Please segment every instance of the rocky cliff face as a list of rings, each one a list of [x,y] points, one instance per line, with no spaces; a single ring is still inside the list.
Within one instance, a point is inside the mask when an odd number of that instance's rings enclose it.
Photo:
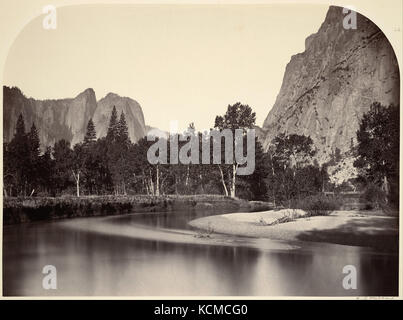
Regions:
[[[88,89],[81,93],[76,98],[55,100],[37,100],[25,97],[19,88],[11,88],[3,86],[3,137],[5,142],[10,141],[13,137],[17,119],[20,113],[24,116],[25,123],[27,132],[34,121],[37,128],[38,128],[42,149],[46,146],[52,146],[57,140],[64,139],[68,140],[73,145],[83,140],[89,119],[93,118],[96,127],[98,138],[106,135],[109,119],[114,104],[119,113],[123,110],[125,114],[131,140],[135,142],[146,134],[144,119],[143,113],[140,106],[136,101],[110,93],[104,98],[97,102],[94,90]]]
[[[278,133],[303,134],[312,138],[317,149],[319,162],[323,162],[329,159],[331,152],[338,148],[343,152],[348,151],[355,142],[356,132],[363,114],[368,111],[372,102],[377,101],[385,105],[399,104],[399,73],[397,61],[393,50],[388,40],[379,28],[372,22],[363,16],[357,13],[357,29],[344,30],[342,8],[331,6],[318,32],[308,37],[305,43],[305,51],[292,57],[286,68],[281,89],[274,104],[265,121],[260,136],[266,149],[272,140]]]
[[[93,116],[93,120],[97,130],[98,137],[106,136],[112,108],[115,105],[119,118],[122,111],[124,112],[128,126],[128,132],[130,138],[134,143],[146,135],[146,128],[143,113],[141,108],[137,101],[127,97],[121,97],[118,95],[110,92],[107,96],[98,101],[98,104]]]

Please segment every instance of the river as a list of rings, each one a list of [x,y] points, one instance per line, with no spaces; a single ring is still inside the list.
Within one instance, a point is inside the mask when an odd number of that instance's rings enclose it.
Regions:
[[[3,227],[3,294],[7,296],[232,296],[377,296],[398,295],[398,259],[397,255],[376,253],[367,248],[308,242],[288,243],[265,239],[239,238],[222,235],[207,236],[186,225],[189,220],[203,216],[199,211],[179,211],[167,213],[154,213],[88,218],[32,223]],[[42,289],[42,270],[45,265],[54,265],[57,271],[57,290]],[[345,265],[354,265],[357,271],[357,289],[345,290],[342,285],[345,275],[342,271]]]

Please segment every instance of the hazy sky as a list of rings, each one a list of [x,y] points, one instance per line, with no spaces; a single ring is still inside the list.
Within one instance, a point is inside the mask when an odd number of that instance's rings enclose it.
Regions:
[[[57,8],[57,30],[45,30],[42,26],[43,15],[27,25],[11,47],[5,66],[4,83],[10,86],[18,86],[26,95],[37,99],[74,97],[87,88],[94,88],[98,100],[110,92],[133,98],[141,104],[147,124],[167,131],[170,120],[178,120],[180,128],[184,128],[191,122],[195,122],[197,129],[213,127],[215,115],[225,113],[227,105],[238,101],[250,105],[257,114],[257,124],[261,125],[273,105],[280,88],[286,65],[294,54],[304,51],[305,38],[318,30],[325,17],[328,7],[323,5],[153,5],[99,5],[95,6],[77,6]]]

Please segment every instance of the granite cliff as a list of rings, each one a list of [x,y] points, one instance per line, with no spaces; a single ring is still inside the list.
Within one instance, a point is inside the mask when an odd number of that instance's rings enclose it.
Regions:
[[[93,118],[98,137],[106,136],[109,119],[113,105],[116,105],[119,117],[122,110],[125,114],[130,138],[134,143],[146,134],[143,111],[140,106],[135,100],[125,97],[121,97],[116,94],[111,93],[97,102],[94,89],[87,89],[74,98],[67,99],[47,100],[36,100],[32,98],[28,98],[22,93],[20,89],[15,87],[11,88],[3,86],[3,137],[5,142],[10,141],[14,135],[15,125],[20,112],[24,117],[27,132],[34,121],[38,129],[42,150],[46,146],[52,146],[57,140],[64,139],[68,140],[73,145],[83,140],[89,118]]]
[[[143,112],[138,102],[128,97],[122,97],[114,93],[110,93],[97,102],[97,107],[93,115],[93,120],[97,130],[98,137],[106,136],[109,120],[111,114],[112,106],[116,106],[119,118],[122,111],[124,112],[128,126],[128,130],[129,136],[132,142],[136,142],[137,141],[146,135],[146,127]]]
[[[357,13],[357,29],[344,29],[343,24],[344,15],[341,7],[331,6],[318,32],[308,37],[305,42],[305,51],[292,56],[286,68],[281,88],[274,105],[265,120],[259,135],[267,150],[273,138],[280,133],[295,134],[303,134],[312,138],[318,151],[317,158],[320,163],[326,162],[337,147],[343,153],[349,151],[352,145],[356,144],[356,132],[363,114],[368,111],[372,102],[377,101],[385,105],[394,104],[399,104],[399,96],[400,84],[398,64],[393,50],[387,38],[375,24],[365,17]]]

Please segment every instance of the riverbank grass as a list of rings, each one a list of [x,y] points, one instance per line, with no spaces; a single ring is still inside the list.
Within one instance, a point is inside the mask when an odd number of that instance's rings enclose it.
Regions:
[[[199,210],[213,213],[236,212],[240,210],[251,211],[267,210],[273,207],[271,203],[256,201],[249,201],[217,195],[166,195],[160,196],[138,195],[129,195],[125,196],[87,196],[75,197],[71,196],[67,197],[24,197],[14,198],[10,197],[4,198],[3,205],[3,221],[4,225],[46,220],[51,220],[65,218],[86,217],[127,214],[139,212],[169,212],[177,210]]]

